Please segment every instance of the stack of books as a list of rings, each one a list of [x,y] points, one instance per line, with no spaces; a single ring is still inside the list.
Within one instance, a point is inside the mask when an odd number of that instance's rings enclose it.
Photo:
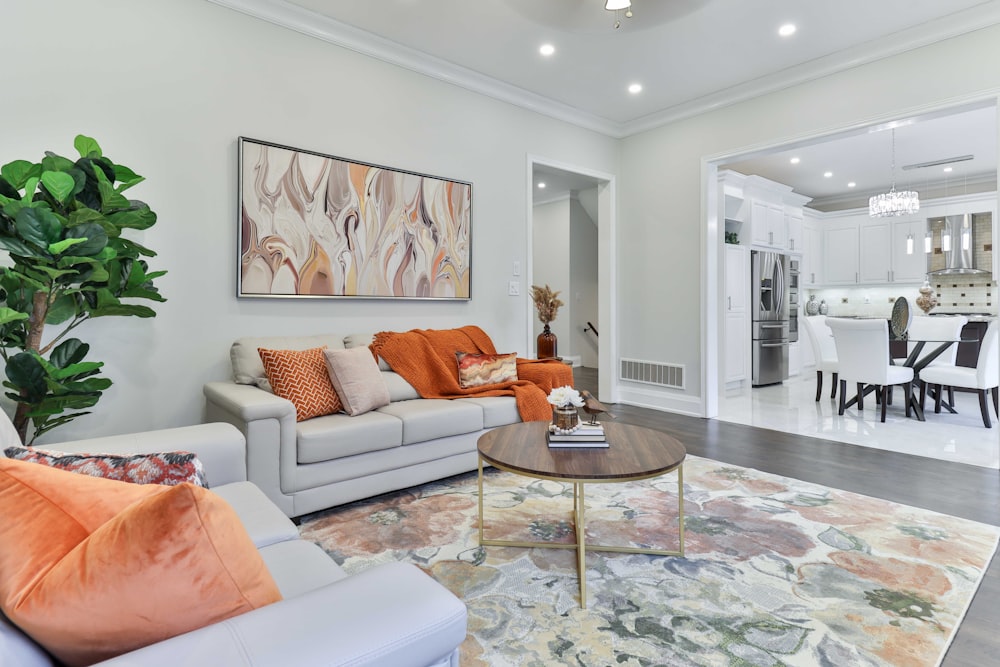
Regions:
[[[578,447],[595,448],[605,448],[609,447],[602,424],[588,424],[584,423],[569,434],[565,434],[550,432],[548,436],[548,447],[574,448]]]

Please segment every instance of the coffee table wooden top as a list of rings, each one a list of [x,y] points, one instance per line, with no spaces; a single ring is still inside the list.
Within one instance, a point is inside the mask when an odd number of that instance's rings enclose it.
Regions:
[[[628,424],[602,422],[610,446],[606,448],[549,448],[546,437],[548,422],[534,421],[505,426],[489,431],[480,437],[477,444],[480,456],[487,462],[499,468],[534,476],[568,480],[623,481],[652,477],[670,472],[679,466],[686,456],[685,445],[666,433]]]

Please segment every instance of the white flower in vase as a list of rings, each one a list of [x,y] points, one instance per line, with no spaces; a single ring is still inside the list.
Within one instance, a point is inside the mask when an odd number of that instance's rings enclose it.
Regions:
[[[557,407],[583,407],[584,401],[579,392],[572,387],[568,386],[557,387],[552,389],[547,398],[548,402]]]

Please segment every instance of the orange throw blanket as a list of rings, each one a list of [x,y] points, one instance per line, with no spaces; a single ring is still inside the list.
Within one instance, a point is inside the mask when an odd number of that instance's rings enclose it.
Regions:
[[[450,399],[463,397],[514,396],[522,421],[550,421],[552,416],[552,407],[546,398],[553,387],[573,385],[572,368],[556,360],[541,360],[517,359],[518,380],[497,384],[465,389],[460,386],[455,352],[497,354],[490,337],[477,326],[466,326],[457,329],[439,330],[425,330],[417,329],[402,333],[394,332],[381,332],[376,334],[370,347],[375,354],[381,357],[424,398]]]

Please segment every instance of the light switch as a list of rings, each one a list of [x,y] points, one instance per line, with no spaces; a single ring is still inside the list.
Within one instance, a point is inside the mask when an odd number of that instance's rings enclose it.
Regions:
[[[515,296],[520,296],[520,285],[519,281],[511,280],[508,284],[508,295]]]
[[[519,261],[513,261],[512,275],[517,276],[521,275],[520,274],[520,270],[521,266]]]

